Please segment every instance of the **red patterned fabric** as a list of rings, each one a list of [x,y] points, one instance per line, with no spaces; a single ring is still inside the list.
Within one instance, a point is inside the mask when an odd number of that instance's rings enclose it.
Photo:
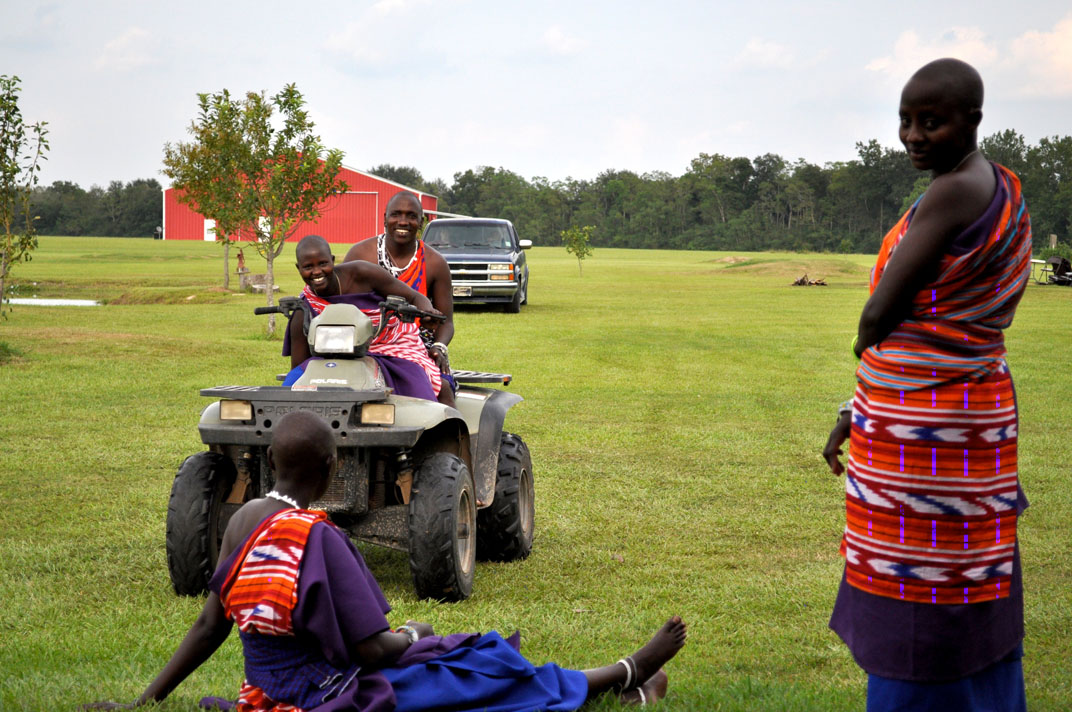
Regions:
[[[276,702],[269,697],[259,688],[244,681],[234,708],[238,712],[306,712],[301,708],[282,702]]]
[[[1003,330],[1008,327],[1030,275],[1031,231],[1029,215],[1021,193],[1020,181],[1011,171],[995,164],[998,180],[996,200],[988,225],[974,226],[986,232],[981,242],[963,254],[952,251],[943,257],[937,278],[914,297],[911,314],[886,339],[864,351],[857,374],[859,381],[870,386],[917,390],[996,372],[1003,368],[1005,352]],[[871,293],[878,286],[887,265],[913,219],[918,201],[885,236],[871,278]]]
[[[1011,377],[1006,366],[1003,330],[1010,324],[1030,271],[1031,234],[1029,218],[1016,175],[997,165],[998,191],[992,204],[962,250],[954,249],[943,258],[938,277],[915,297],[911,315],[881,343],[866,349],[858,369],[846,482],[846,526],[842,546],[848,584],[871,594],[915,602],[942,604],[971,603],[1009,596],[1016,536],[1017,466],[1017,412]],[[885,237],[872,277],[872,292],[914,217],[915,205]]]
[[[255,632],[267,635],[292,635],[291,612],[296,602],[298,574],[302,554],[312,525],[328,518],[324,512],[288,509],[268,518],[247,540],[244,548],[237,558],[222,589],[221,601],[229,618],[244,632]]]
[[[380,265],[392,272],[394,276],[425,296],[428,296],[427,291],[425,248],[423,241],[417,240],[414,256],[406,267],[400,270],[391,262]],[[386,239],[384,234],[376,238],[381,242]]]

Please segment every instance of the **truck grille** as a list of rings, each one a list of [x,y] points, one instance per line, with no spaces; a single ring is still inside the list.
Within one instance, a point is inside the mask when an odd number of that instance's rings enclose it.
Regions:
[[[488,263],[465,263],[458,265],[450,265],[452,281],[489,281]]]
[[[452,282],[470,283],[475,282],[487,282],[495,284],[509,284],[515,280],[513,268],[507,270],[501,269],[502,262],[489,263],[485,262],[477,263],[467,262],[465,263],[448,263],[451,273]],[[488,268],[493,264],[501,267],[493,271]],[[493,275],[497,279],[492,279]]]

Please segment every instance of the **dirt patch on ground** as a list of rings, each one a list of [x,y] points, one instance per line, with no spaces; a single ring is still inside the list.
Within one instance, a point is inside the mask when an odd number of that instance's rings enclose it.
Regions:
[[[200,289],[149,289],[125,291],[117,296],[105,299],[106,303],[110,305],[167,305],[221,303],[228,301],[233,292],[217,287]]]
[[[776,276],[791,275],[794,279],[805,273],[814,278],[819,277],[828,278],[832,276],[848,277],[867,276],[869,268],[844,259],[825,257],[808,258],[779,260],[781,259],[760,258],[749,261],[736,263],[727,267],[738,273],[746,272]]]

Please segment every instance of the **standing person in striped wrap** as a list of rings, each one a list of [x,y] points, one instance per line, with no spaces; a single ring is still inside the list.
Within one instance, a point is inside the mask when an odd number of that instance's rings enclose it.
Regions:
[[[417,195],[407,191],[399,191],[389,200],[384,215],[384,233],[358,242],[346,253],[345,262],[361,260],[380,265],[398,279],[430,299],[434,307],[444,315],[446,320],[432,324],[421,324],[421,333],[430,357],[440,368],[441,378],[448,386],[437,391],[439,401],[453,407],[456,385],[450,374],[448,346],[454,335],[452,286],[449,267],[442,255],[419,239],[424,219],[423,209]]]
[[[844,405],[823,453],[834,475],[845,471],[838,457],[845,439],[850,439],[846,479],[846,524],[841,549],[847,563],[829,626],[849,645],[856,662],[869,674],[867,710],[1026,710],[1022,672],[1023,598],[1016,518],[1028,505],[1017,480],[1017,403],[1005,355],[1003,332],[1011,323],[1030,271],[1031,228],[1017,176],[980,155],[975,137],[982,114],[983,83],[975,69],[957,59],[941,59],[920,68],[903,89],[900,107],[900,137],[915,168],[933,172],[933,183],[884,238],[871,279],[871,295],[862,312],[853,349],[859,360],[855,397]]]

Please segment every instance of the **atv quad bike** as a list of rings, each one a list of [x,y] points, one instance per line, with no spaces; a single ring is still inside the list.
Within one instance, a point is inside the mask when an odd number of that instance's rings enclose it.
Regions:
[[[306,409],[321,415],[334,431],[339,467],[324,497],[310,506],[327,511],[332,521],[358,539],[407,552],[418,597],[457,602],[471,595],[476,558],[505,561],[527,557],[533,541],[534,497],[531,457],[521,437],[502,430],[507,410],[523,398],[506,391],[474,385],[481,383],[510,384],[510,375],[453,371],[459,384],[455,409],[433,401],[394,395],[385,385],[376,361],[367,355],[368,346],[380,331],[366,314],[348,304],[331,304],[308,325],[308,340],[314,358],[294,386],[220,386],[199,391],[213,400],[202,412],[198,428],[207,449],[185,459],[173,483],[167,514],[166,546],[169,571],[174,590],[181,595],[203,594],[217,564],[220,543],[229,518],[245,502],[271,491],[275,480],[266,460],[274,423],[287,412]],[[393,296],[380,304],[380,324],[385,326],[391,313],[408,322],[430,315]],[[301,308],[298,298],[286,297],[275,307],[260,307],[254,312],[291,314]]]

